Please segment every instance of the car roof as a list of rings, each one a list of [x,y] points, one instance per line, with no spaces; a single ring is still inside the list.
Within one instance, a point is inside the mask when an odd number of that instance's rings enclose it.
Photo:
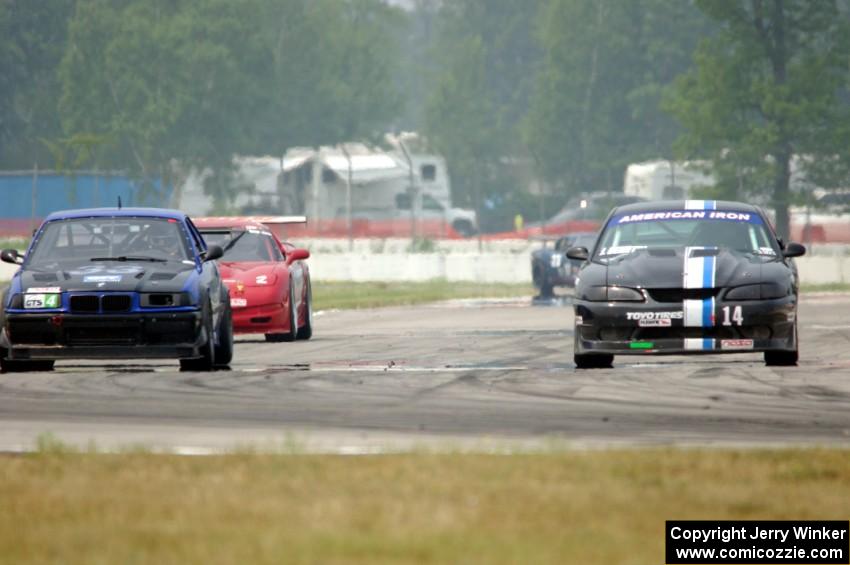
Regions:
[[[48,215],[45,221],[95,217],[146,217],[182,220],[186,218],[186,214],[178,210],[158,208],[130,208],[124,207],[120,208],[99,208],[81,209],[60,211],[54,212]]]
[[[619,206],[615,208],[618,213],[640,213],[673,210],[701,210],[705,209],[710,210],[724,210],[743,211],[756,213],[760,213],[760,208],[747,203],[731,201],[697,200],[663,200],[661,201],[650,201],[640,202]],[[714,203],[707,208],[704,203]]]

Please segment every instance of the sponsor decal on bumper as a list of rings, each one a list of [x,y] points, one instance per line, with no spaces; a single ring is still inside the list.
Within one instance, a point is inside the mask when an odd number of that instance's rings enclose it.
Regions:
[[[672,327],[672,320],[668,318],[666,319],[640,319],[637,324],[641,327]]]
[[[721,340],[721,349],[728,350],[752,350],[754,347],[754,341],[751,339],[730,339],[726,340]]]

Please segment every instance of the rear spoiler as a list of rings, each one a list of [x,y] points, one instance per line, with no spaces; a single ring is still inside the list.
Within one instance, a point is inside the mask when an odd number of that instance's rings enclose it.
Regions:
[[[265,225],[276,225],[299,224],[306,224],[307,220],[306,216],[251,216],[250,219]]]
[[[274,226],[294,224],[306,224],[307,220],[306,216],[229,216],[227,217],[201,217],[196,219],[215,223],[219,220],[223,226],[228,225],[235,219],[262,224],[268,227]]]

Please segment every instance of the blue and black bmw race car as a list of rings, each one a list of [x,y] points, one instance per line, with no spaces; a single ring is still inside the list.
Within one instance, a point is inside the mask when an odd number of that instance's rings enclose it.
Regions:
[[[805,254],[803,245],[783,242],[776,234],[762,210],[749,204],[695,200],[651,202],[622,206],[612,210],[593,249],[573,247],[566,254],[571,258],[584,261],[576,286],[574,363],[580,368],[608,367],[617,355],[763,352],[767,365],[796,365],[798,358],[797,325],[798,277],[792,258]]]
[[[208,246],[189,218],[181,212],[161,209],[127,208],[80,210],[52,213],[35,233],[27,253],[21,257],[16,250],[2,250],[2,261],[21,264],[0,304],[0,364],[4,371],[51,370],[56,359],[179,358],[183,370],[211,370],[218,365],[227,365],[233,356],[233,332],[228,290],[222,282],[215,260],[223,255],[220,246]]]

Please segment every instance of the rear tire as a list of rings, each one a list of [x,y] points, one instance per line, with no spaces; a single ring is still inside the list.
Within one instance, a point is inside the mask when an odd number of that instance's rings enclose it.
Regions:
[[[613,363],[614,355],[608,354],[574,354],[574,361],[578,369],[594,369],[611,368]]]
[[[292,282],[290,280],[289,295],[289,306],[290,332],[281,334],[265,334],[265,338],[267,342],[291,342],[296,340],[298,331],[297,326],[297,313],[295,305]]]
[[[305,323],[297,332],[297,338],[303,340],[309,340],[312,336],[312,286],[310,282],[308,282],[306,303],[305,306]]]

